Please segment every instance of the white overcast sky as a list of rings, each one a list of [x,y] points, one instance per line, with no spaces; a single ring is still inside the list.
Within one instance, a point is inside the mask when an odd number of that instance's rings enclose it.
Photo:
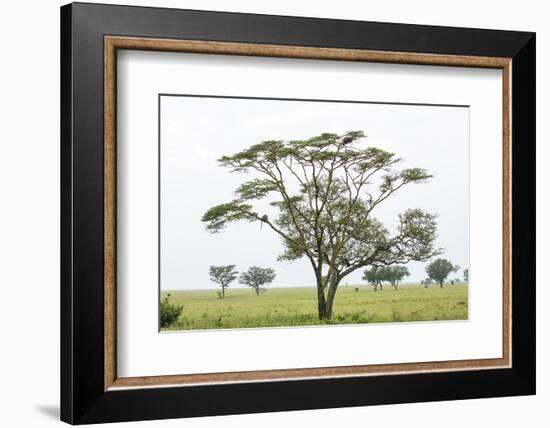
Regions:
[[[436,245],[445,249],[443,256],[463,268],[468,267],[469,247],[469,112],[467,107],[372,104],[161,96],[160,176],[161,180],[160,216],[161,222],[161,289],[213,289],[217,286],[209,281],[208,270],[210,265],[235,264],[240,272],[253,265],[275,268],[277,277],[272,286],[314,286],[314,277],[311,267],[306,260],[279,263],[276,259],[283,249],[281,241],[273,232],[257,223],[234,223],[219,234],[209,234],[200,219],[208,208],[231,200],[238,185],[250,177],[233,173],[219,166],[216,160],[223,155],[232,154],[264,140],[277,139],[285,140],[307,138],[324,132],[341,133],[352,130],[362,130],[367,136],[368,145],[378,147],[395,153],[405,161],[399,167],[419,167],[427,169],[435,177],[427,183],[409,185],[375,209],[375,215],[393,233],[398,213],[410,208],[419,208],[438,215],[438,237]],[[408,264],[411,275],[406,281],[419,281],[426,277],[425,262]],[[363,282],[361,269],[344,279],[343,283],[355,284]]]

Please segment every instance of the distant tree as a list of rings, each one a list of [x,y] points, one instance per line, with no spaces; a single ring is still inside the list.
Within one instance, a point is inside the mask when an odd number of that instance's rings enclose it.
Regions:
[[[469,270],[467,267],[465,270],[464,268],[463,275],[464,280],[467,284],[469,281]]]
[[[453,266],[450,261],[446,259],[438,258],[432,262],[426,267],[426,271],[430,278],[437,282],[440,286],[442,288],[445,280],[450,273],[458,271],[461,268],[458,266]]]
[[[426,288],[433,283],[432,279],[428,277],[428,278],[425,279],[421,281],[421,284],[423,284],[425,288]]]
[[[382,284],[383,279],[381,273],[381,268],[377,266],[374,266],[370,269],[365,270],[362,279],[367,281],[372,285],[374,286],[374,291],[378,291],[377,290],[379,286],[381,290],[383,289]]]
[[[222,300],[225,296],[225,289],[229,287],[232,282],[236,279],[238,275],[238,271],[235,269],[235,265],[223,265],[221,266],[210,266],[209,273],[211,281],[220,285],[222,290],[218,295]]]
[[[276,274],[274,270],[270,268],[263,268],[255,266],[251,266],[246,272],[241,273],[239,280],[240,284],[246,285],[253,288],[258,296],[266,289],[262,286],[272,283],[276,276]]]
[[[183,306],[174,304],[175,303],[170,302],[170,296],[169,292],[160,303],[160,323],[161,327],[167,327],[176,322],[183,310]]]
[[[384,281],[389,282],[397,291],[398,284],[404,277],[409,275],[408,269],[404,266],[375,266],[368,270],[364,271],[363,279],[374,285],[376,292],[379,286],[382,291]]]
[[[403,266],[388,266],[382,268],[382,274],[385,278],[385,280],[389,282],[393,286],[396,291],[399,283],[405,276],[409,276],[410,274],[407,267]]]

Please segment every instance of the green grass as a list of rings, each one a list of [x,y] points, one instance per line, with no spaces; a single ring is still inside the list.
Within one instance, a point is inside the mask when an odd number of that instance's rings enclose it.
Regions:
[[[382,291],[375,291],[370,286],[340,286],[335,297],[332,320],[328,321],[319,321],[317,315],[316,289],[306,287],[284,288],[273,288],[258,296],[250,289],[237,288],[226,290],[226,299],[219,299],[215,290],[182,290],[162,291],[161,298],[170,293],[170,301],[184,306],[183,311],[177,322],[164,330],[239,328],[297,326],[328,324],[353,324],[445,320],[466,320],[468,316],[468,287],[463,285],[446,285],[442,288],[432,285],[428,289],[418,285],[402,285],[397,291],[388,286]]]

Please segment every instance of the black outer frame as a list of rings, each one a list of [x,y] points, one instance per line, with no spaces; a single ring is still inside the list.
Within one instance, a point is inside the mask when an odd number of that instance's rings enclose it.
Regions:
[[[535,57],[535,33],[275,16],[75,3],[61,7],[61,420],[76,424],[356,406],[535,394]],[[503,369],[267,382],[104,391],[103,189],[103,35],[110,35],[364,49],[439,54],[512,57],[512,324],[512,369]]]

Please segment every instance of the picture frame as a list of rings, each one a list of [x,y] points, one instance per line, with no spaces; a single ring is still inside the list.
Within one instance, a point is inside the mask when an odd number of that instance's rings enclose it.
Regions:
[[[61,420],[73,424],[78,424],[355,406],[535,394],[535,33],[214,12],[74,3],[61,7]],[[502,341],[502,358],[280,369],[133,377],[117,376],[117,214],[117,52],[124,50],[357,62],[502,69],[503,225]]]

